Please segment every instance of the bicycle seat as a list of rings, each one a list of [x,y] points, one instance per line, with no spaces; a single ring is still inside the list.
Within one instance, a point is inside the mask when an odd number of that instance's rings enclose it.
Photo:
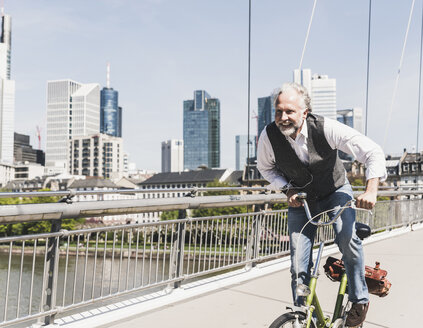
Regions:
[[[356,223],[356,233],[358,237],[362,240],[370,236],[371,234],[371,228],[367,225],[363,223],[357,222]]]

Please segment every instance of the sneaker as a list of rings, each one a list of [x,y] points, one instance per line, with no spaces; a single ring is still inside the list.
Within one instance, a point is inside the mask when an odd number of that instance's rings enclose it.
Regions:
[[[369,307],[369,303],[363,304],[353,303],[351,308],[348,312],[348,314],[346,320],[346,326],[349,327],[354,327],[358,326],[362,323],[364,322]]]

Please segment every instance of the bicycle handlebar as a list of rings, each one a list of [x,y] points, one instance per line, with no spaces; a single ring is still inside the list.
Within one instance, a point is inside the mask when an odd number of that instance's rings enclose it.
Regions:
[[[309,208],[308,204],[306,199],[307,195],[305,192],[301,192],[297,194],[297,200],[298,200],[303,204],[304,208],[307,218],[311,224],[318,226],[324,226],[329,225],[335,222],[342,214],[345,209],[350,207],[356,209],[354,205],[356,200],[352,199],[345,203],[342,207],[340,205],[332,209],[335,210],[339,208],[338,212],[330,221],[326,222],[325,222],[320,219],[314,222],[314,218],[326,212],[323,212],[318,214],[314,217],[312,217]]]

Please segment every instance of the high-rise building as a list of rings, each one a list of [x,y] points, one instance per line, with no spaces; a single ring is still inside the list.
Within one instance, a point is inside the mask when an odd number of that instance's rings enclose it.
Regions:
[[[106,134],[117,137],[122,137],[122,107],[118,107],[118,91],[117,91],[110,87],[110,63],[107,66],[107,82],[106,87],[101,90],[100,115],[100,132]]]
[[[358,107],[353,107],[355,108],[345,109],[338,109],[337,112],[337,120],[342,123],[351,127],[363,134],[364,133],[363,120],[363,112],[362,108]]]
[[[211,98],[209,94],[203,90],[196,90],[194,93],[194,99],[183,101],[183,108],[184,112],[183,119],[183,131],[184,153],[184,169],[195,169],[201,165],[205,165],[210,168],[215,168],[220,167],[220,101],[216,98]]]
[[[77,137],[90,135],[99,133],[100,127],[100,88],[99,84],[84,84],[69,80],[59,80],[55,81],[48,81],[47,86],[47,129],[46,152],[46,165],[47,173],[61,173],[69,171],[69,163],[70,159],[69,148],[69,143],[70,139]]]
[[[14,163],[23,163],[28,162],[41,164],[43,167],[45,164],[45,153],[40,149],[33,149],[30,143],[30,136],[28,135],[21,134],[14,132]]]
[[[345,109],[341,109],[337,110],[337,120],[342,123],[350,127],[355,129],[361,133],[364,133],[363,124],[363,112],[362,108],[356,107],[355,108]],[[352,161],[355,159],[350,155],[341,151],[338,152],[340,159],[348,161]]]
[[[274,96],[272,95],[270,96],[258,98],[258,107],[257,130],[257,134],[259,137],[262,131],[265,127],[267,125],[274,121],[275,113],[274,101],[273,100]]]
[[[256,135],[251,136],[248,142],[248,135],[235,135],[235,144],[236,162],[235,164],[236,170],[243,170],[245,165],[247,164],[248,156],[250,159],[256,157]],[[249,148],[249,155],[248,152],[248,146]]]
[[[10,79],[11,75],[11,17],[8,15],[4,15],[2,7],[2,33],[0,39],[0,162],[13,163],[14,141],[14,118],[15,96],[15,81]]]
[[[162,172],[180,172],[184,170],[184,161],[183,163],[184,153],[183,140],[171,139],[173,140],[164,141],[161,143],[162,151]]]
[[[312,113],[335,119],[337,118],[336,107],[336,79],[330,78],[326,75],[319,75],[317,74],[311,75],[311,69],[302,69],[304,70],[294,69],[294,82],[298,83],[306,87],[311,98]]]
[[[70,144],[70,173],[76,175],[94,176],[108,178],[118,178],[122,176],[124,168],[123,161],[124,159],[122,138],[97,133],[97,134],[89,136],[72,137]]]

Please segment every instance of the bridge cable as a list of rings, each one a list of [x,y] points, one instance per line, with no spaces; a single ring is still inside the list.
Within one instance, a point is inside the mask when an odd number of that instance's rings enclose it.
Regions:
[[[250,85],[251,77],[250,79],[251,63],[251,0],[249,0],[249,17],[248,26],[249,30],[248,35],[248,93],[247,91],[248,97],[248,126],[247,131],[248,129],[247,138],[247,163],[246,170],[247,186],[250,187],[250,97]]]
[[[367,75],[366,94],[366,103],[365,130],[365,134],[367,137],[368,131],[368,103],[369,83],[369,66],[370,52],[370,48],[371,28],[371,14],[372,0],[369,0],[369,13],[368,32],[368,40],[367,51],[368,49],[367,58]]]
[[[308,27],[306,35],[305,41],[302,52],[299,67],[299,71],[301,71],[302,67],[303,58],[304,58],[305,51],[307,44],[309,35],[311,28],[312,22],[314,15],[315,10],[317,2],[317,0],[314,0],[313,8],[312,11]]]
[[[385,131],[383,143],[383,148],[385,148],[387,136],[389,128],[390,121],[394,103],[396,94],[397,92],[400,74],[402,66],[404,56],[406,44],[407,42],[409,29],[414,8],[415,0],[413,0],[412,3],[409,16],[408,23],[404,40],[401,56],[399,65],[395,82],[390,108],[388,114],[388,118]]]
[[[418,104],[417,123],[417,127],[416,146],[416,151],[418,154],[419,150],[419,139],[420,119],[420,115],[421,99],[421,95],[422,65],[422,57],[423,37],[423,3],[422,5],[422,16],[421,21],[422,19],[421,30],[420,49],[420,53],[419,74],[419,83],[418,100]]]

